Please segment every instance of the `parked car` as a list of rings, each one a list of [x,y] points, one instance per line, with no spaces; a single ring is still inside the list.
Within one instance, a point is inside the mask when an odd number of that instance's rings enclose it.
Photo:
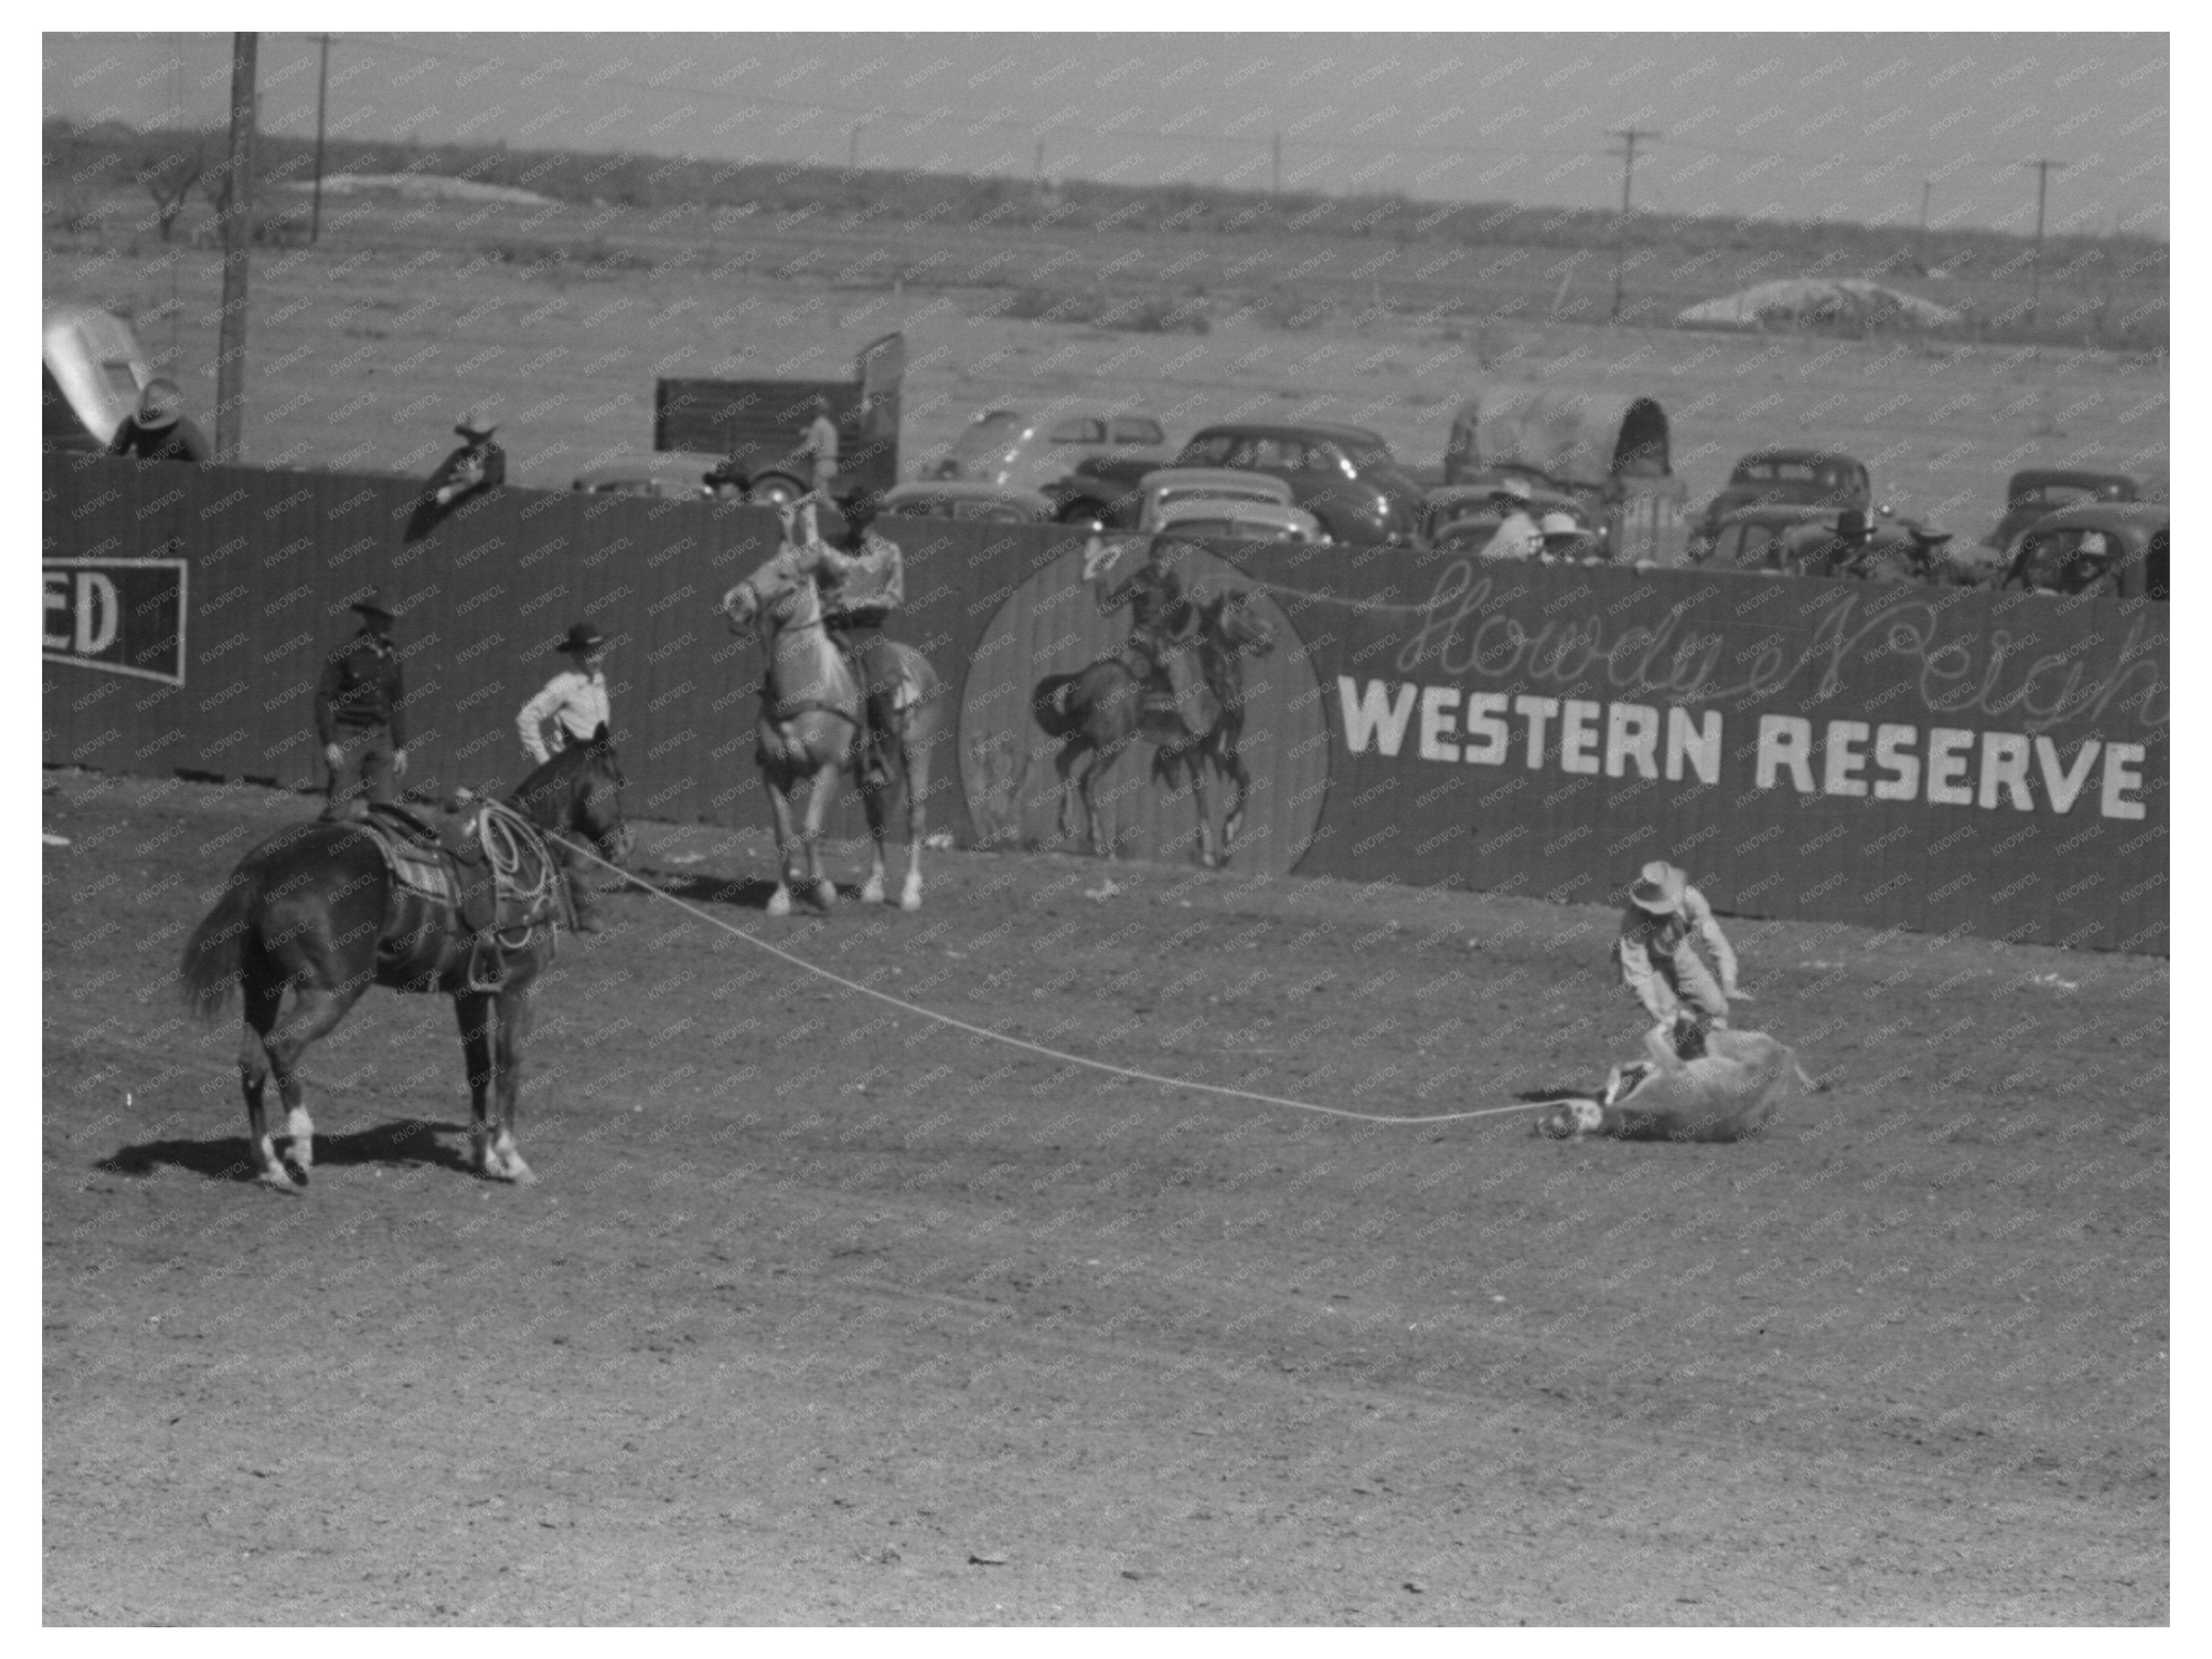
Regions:
[[[927,480],[967,481],[1038,491],[1062,481],[1090,462],[1109,459],[1156,468],[1172,453],[1159,421],[1146,414],[1091,412],[1036,415],[1000,408],[982,413],[958,438],[949,453],[926,471]]]
[[[43,360],[42,441],[46,450],[103,453],[125,420],[136,410],[141,389],[155,376],[150,359],[129,323],[107,312],[87,307],[64,306],[47,308],[43,314]]]
[[[1292,489],[1285,481],[1266,474],[1224,469],[1178,467],[1157,469],[1144,475],[1139,483],[1139,501],[1135,528],[1143,532],[1158,529],[1162,513],[1170,506],[1195,501],[1263,502],[1288,507],[1295,504]]]
[[[1715,525],[1699,526],[1691,538],[1687,554],[1692,563],[1752,570],[1795,570],[1789,549],[1799,532],[1811,528],[1832,534],[1839,510],[1801,503],[1743,506],[1724,513]]]
[[[1159,533],[1267,542],[1289,542],[1307,544],[1326,544],[1331,539],[1317,518],[1304,509],[1279,501],[1212,496],[1194,496],[1169,502],[1156,514],[1152,528]]]
[[[1314,514],[1335,541],[1357,544],[1411,544],[1420,529],[1420,489],[1395,463],[1383,438],[1368,429],[1340,425],[1238,422],[1207,427],[1194,435],[1175,459],[1176,467],[1214,467],[1263,473],[1282,478],[1291,485],[1296,504]]]
[[[2123,598],[2147,598],[2165,603],[2168,597],[2168,508],[2156,503],[2098,501],[2063,508],[2039,520],[2019,535],[1998,586],[2051,594],[2104,593]]]
[[[613,457],[578,474],[571,484],[574,490],[602,494],[646,494],[665,499],[696,500],[714,498],[718,493],[712,480],[718,475],[726,458],[697,452],[666,451]],[[740,493],[733,483],[725,486],[721,493],[733,495]]]
[[[1711,533],[1727,514],[1740,507],[1758,505],[1807,505],[1839,511],[1852,507],[1870,512],[1875,505],[1868,469],[1853,457],[1833,452],[1777,448],[1753,452],[1743,456],[1733,468],[1728,483],[1703,512],[1692,533]]]
[[[879,513],[887,516],[1024,523],[1049,523],[1054,518],[1054,503],[1036,491],[963,480],[928,480],[896,485],[880,498]]]
[[[2020,534],[2043,516],[2067,507],[2088,502],[2137,501],[2143,498],[2136,481],[2127,475],[2107,471],[2073,469],[2037,469],[2016,472],[2008,483],[2005,510],[1991,532],[1983,538],[1983,546],[1996,550],[2010,549]]]

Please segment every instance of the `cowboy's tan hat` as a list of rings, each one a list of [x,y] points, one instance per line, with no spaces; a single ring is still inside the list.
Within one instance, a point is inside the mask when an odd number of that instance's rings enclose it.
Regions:
[[[1686,883],[1686,872],[1663,861],[1653,861],[1644,866],[1638,879],[1630,887],[1630,899],[1636,907],[1653,915],[1672,915],[1680,908]]]

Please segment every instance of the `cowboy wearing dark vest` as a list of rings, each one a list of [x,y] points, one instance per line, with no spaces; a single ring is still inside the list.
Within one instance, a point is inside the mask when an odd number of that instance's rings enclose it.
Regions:
[[[1128,647],[1141,659],[1146,680],[1164,682],[1183,722],[1194,733],[1202,729],[1193,706],[1199,686],[1188,646],[1198,618],[1170,561],[1175,544],[1164,536],[1152,538],[1146,561],[1116,588],[1109,586],[1110,570],[1116,553],[1094,533],[1086,546],[1084,567],[1101,611],[1108,615],[1126,606],[1132,612]]]
[[[517,724],[524,746],[534,765],[543,765],[555,750],[589,743],[597,731],[611,724],[611,705],[604,671],[605,638],[587,619],[574,623],[556,649],[568,659],[570,667],[555,675],[521,709]],[[593,891],[588,884],[592,866],[563,839],[555,838],[552,850],[563,870],[577,933],[599,932]]]
[[[889,617],[903,607],[903,555],[898,545],[872,529],[878,507],[872,492],[863,489],[848,497],[841,509],[847,526],[840,545],[824,542],[819,536],[811,502],[787,510],[786,539],[799,548],[821,592],[825,628],[852,664],[862,693],[864,750],[870,773],[878,779],[883,775],[879,746],[896,717],[893,702],[903,673],[896,652],[882,630]],[[794,537],[790,525],[796,519],[799,533]]]
[[[405,774],[404,696],[399,655],[390,636],[393,614],[373,586],[350,604],[362,619],[359,632],[330,653],[317,687],[314,702],[315,729],[329,772],[326,818],[344,816],[344,809],[364,794],[369,802],[391,805],[396,798],[395,781]]]
[[[210,449],[201,430],[182,412],[182,393],[174,383],[166,379],[155,378],[142,390],[135,412],[119,424],[108,447],[108,454],[148,460],[172,460],[204,464],[210,459]]]

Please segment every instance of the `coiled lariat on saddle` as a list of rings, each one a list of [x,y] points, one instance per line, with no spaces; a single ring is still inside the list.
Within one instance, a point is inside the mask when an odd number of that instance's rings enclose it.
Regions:
[[[482,798],[483,811],[478,820],[478,841],[494,877],[495,890],[508,894],[525,917],[517,937],[507,937],[514,930],[492,929],[491,937],[504,950],[519,950],[527,945],[533,924],[527,919],[539,915],[557,895],[565,905],[566,895],[557,878],[546,833],[519,811],[494,799]],[[525,878],[526,864],[534,864],[534,870]]]

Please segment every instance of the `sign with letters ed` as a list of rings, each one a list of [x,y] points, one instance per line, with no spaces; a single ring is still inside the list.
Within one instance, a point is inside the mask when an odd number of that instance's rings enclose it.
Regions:
[[[180,685],[185,682],[185,623],[187,578],[185,561],[179,559],[47,559],[44,561],[43,659]]]

